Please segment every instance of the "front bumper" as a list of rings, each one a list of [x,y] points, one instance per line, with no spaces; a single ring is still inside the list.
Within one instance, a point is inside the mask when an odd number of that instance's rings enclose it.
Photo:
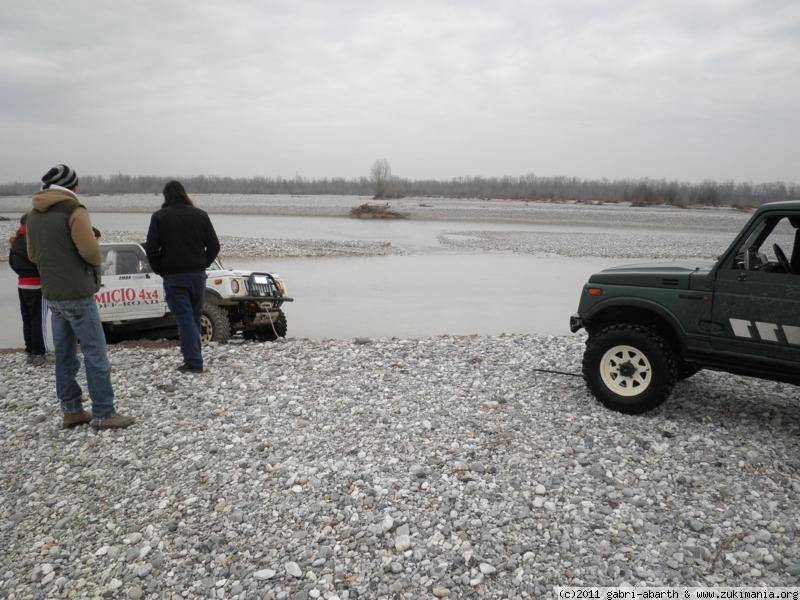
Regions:
[[[230,298],[239,301],[244,301],[267,302],[274,302],[278,301],[283,302],[292,302],[295,300],[293,298],[284,296],[257,296],[250,295],[246,296],[237,296]]]
[[[253,315],[248,327],[259,327],[268,325],[273,324],[277,320],[280,313],[276,310],[277,311],[272,311],[258,312]]]
[[[570,329],[573,334],[578,331],[584,327],[584,323],[582,318],[576,313],[570,317]]]

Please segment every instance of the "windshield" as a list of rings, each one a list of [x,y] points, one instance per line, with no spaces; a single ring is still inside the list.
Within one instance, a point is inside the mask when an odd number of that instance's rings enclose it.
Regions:
[[[210,270],[224,270],[224,268],[220,260],[217,257],[208,268]]]

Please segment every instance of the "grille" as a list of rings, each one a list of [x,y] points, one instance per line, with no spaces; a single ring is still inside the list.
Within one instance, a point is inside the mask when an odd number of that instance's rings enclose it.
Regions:
[[[679,280],[675,278],[666,278],[662,279],[662,285],[667,286],[676,286],[679,284]]]
[[[281,296],[271,278],[264,276],[260,276],[260,278],[267,278],[267,283],[255,282],[255,276],[251,276],[248,280],[247,284],[248,286],[248,292],[250,296],[273,297]]]

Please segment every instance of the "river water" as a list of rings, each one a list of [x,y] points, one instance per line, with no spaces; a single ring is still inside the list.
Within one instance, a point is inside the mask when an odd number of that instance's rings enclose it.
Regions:
[[[440,245],[436,237],[443,232],[466,231],[545,230],[562,231],[567,235],[580,235],[580,230],[571,226],[434,221],[366,221],[329,217],[293,217],[249,215],[211,215],[219,235],[299,239],[389,241],[404,253],[400,255],[369,257],[306,258],[225,261],[227,266],[277,272],[283,277],[295,302],[286,306],[290,337],[328,338],[377,337],[418,337],[437,334],[568,333],[568,318],[577,305],[579,291],[590,273],[621,262],[617,259],[551,257],[454,250]],[[7,266],[0,266],[0,347],[22,346],[21,324],[18,310],[14,275]],[[93,223],[102,230],[133,231],[143,239],[150,215],[137,213],[92,213]]]

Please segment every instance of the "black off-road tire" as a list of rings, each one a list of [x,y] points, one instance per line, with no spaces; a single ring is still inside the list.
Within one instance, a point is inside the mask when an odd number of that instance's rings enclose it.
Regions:
[[[696,366],[690,363],[680,361],[678,365],[678,372],[677,379],[680,381],[690,378],[702,370],[702,368]]]
[[[230,321],[226,310],[220,306],[206,302],[204,306],[201,318],[201,342],[206,343],[210,341],[221,343],[227,343],[231,335]]]
[[[274,341],[279,337],[285,337],[288,329],[288,322],[284,312],[280,310],[278,316],[273,319],[273,326],[268,325],[248,330],[243,333],[243,338],[261,341]]]
[[[665,401],[677,381],[678,373],[678,362],[673,350],[661,334],[651,327],[633,323],[622,323],[605,327],[588,338],[583,358],[583,376],[591,393],[607,408],[627,414],[640,414],[656,408]],[[621,371],[621,367],[611,367],[616,363],[632,363],[631,356],[636,364],[632,367],[643,374],[648,371],[643,367],[649,363],[649,375],[639,383],[639,378],[631,384],[627,379],[613,376],[614,369]],[[630,347],[634,352],[613,353],[614,348]],[[630,395],[619,394],[614,388],[624,392],[630,391]],[[603,375],[604,361],[606,361],[606,381]],[[642,391],[636,391],[638,385]]]
[[[105,323],[102,324],[105,339],[107,344],[113,344],[119,342],[119,336],[114,332],[113,328]]]

